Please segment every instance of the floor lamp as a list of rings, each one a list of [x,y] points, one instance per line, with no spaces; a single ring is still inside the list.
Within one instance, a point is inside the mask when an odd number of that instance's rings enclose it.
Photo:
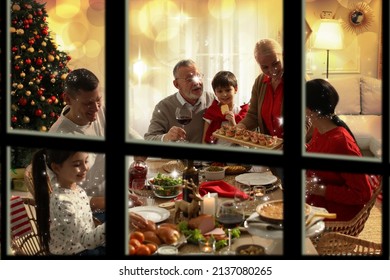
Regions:
[[[343,33],[341,25],[338,20],[330,19],[322,19],[319,26],[314,44],[314,48],[320,49],[324,49],[327,51],[326,74],[326,79],[328,79],[329,67],[329,50],[333,50],[342,49],[343,45]]]

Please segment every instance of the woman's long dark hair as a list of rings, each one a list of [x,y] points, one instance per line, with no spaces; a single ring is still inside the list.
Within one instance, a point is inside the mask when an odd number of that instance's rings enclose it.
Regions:
[[[34,194],[36,205],[36,212],[40,243],[45,251],[49,252],[50,232],[50,208],[49,204],[50,198],[51,186],[49,177],[46,172],[46,167],[51,168],[51,163],[61,164],[76,152],[72,151],[47,150],[42,149],[35,153],[32,160],[32,173],[34,189]]]
[[[335,125],[344,127],[350,134],[356,142],[355,136],[354,135],[346,123],[338,117],[335,113],[335,108],[339,101],[339,96],[335,88],[327,81],[323,79],[314,79],[306,82],[306,107],[311,110],[323,116],[329,117]]]

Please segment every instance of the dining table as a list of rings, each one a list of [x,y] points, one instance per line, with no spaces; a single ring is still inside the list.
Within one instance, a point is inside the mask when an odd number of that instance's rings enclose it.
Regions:
[[[265,253],[269,255],[283,255],[283,238],[279,237],[283,235],[282,231],[279,231],[275,238],[271,232],[271,236],[259,234],[252,234],[249,232],[247,227],[240,226],[240,237],[232,240],[231,249],[235,250],[238,246],[246,244],[257,244],[263,246],[265,249]],[[176,159],[149,158],[145,161],[148,167],[148,172],[147,176],[149,180],[159,173],[164,174],[169,174],[166,169],[167,163],[172,163],[172,161],[176,161]],[[172,207],[163,207],[170,212],[168,217],[160,223],[175,223],[175,213],[174,202],[176,198],[163,198],[154,196],[152,201],[153,207],[169,205]],[[202,254],[198,245],[186,242],[178,247],[178,255],[191,255]],[[283,188],[279,177],[272,192],[272,199],[279,200],[283,200]],[[304,245],[304,250],[303,254],[308,255],[316,255],[318,254],[310,238],[305,238]],[[228,184],[237,188],[240,188],[241,183],[236,181],[237,174],[232,175],[226,174],[222,180]],[[259,166],[253,166],[246,173],[271,172],[267,167]],[[199,168],[200,173],[199,180],[199,185],[207,181],[204,176],[204,168]],[[219,203],[232,198],[230,197],[223,197],[219,195],[217,199]],[[129,221],[129,231],[130,233],[137,230],[133,225]],[[219,255],[219,251],[215,251],[215,255]],[[181,217],[182,220],[187,218]]]

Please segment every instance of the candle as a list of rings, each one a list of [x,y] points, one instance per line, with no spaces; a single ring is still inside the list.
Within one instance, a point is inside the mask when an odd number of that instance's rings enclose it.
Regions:
[[[215,215],[216,207],[215,208],[216,202],[215,197],[212,197],[209,192],[207,195],[203,197],[203,214]]]
[[[201,239],[197,242],[199,242],[199,248],[202,253],[214,253],[215,251],[215,239],[211,239],[203,240]]]

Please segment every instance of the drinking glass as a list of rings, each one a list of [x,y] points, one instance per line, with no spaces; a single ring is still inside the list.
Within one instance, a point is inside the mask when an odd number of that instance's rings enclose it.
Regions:
[[[260,204],[267,202],[270,200],[270,196],[267,194],[267,190],[266,186],[259,185],[255,185],[254,187],[253,185],[253,205],[254,211],[256,211],[256,207]]]
[[[252,198],[251,193],[252,195],[252,189],[250,185],[243,184],[239,187],[241,188],[236,188],[234,192],[234,200],[237,205],[243,207],[244,209],[245,215],[248,216],[253,213],[251,203],[252,205]]]
[[[132,182],[131,191],[132,193],[137,195],[140,199],[141,202],[142,200],[143,205],[152,206],[154,205],[154,198],[150,195],[150,191],[147,188],[146,180],[144,179],[134,179]]]
[[[176,119],[181,125],[184,130],[185,126],[185,125],[189,124],[192,120],[192,112],[190,109],[183,107],[178,107],[177,109],[176,107],[175,115]],[[187,142],[186,140],[182,138],[183,139],[180,139],[176,142]]]
[[[218,210],[216,216],[216,220],[226,228],[228,229],[228,248],[222,251],[221,250],[221,254],[228,255],[235,254],[234,250],[231,249],[231,230],[236,227],[242,224],[245,219],[245,215],[244,208],[240,205],[239,205],[233,200],[228,200],[223,202],[219,205]]]

